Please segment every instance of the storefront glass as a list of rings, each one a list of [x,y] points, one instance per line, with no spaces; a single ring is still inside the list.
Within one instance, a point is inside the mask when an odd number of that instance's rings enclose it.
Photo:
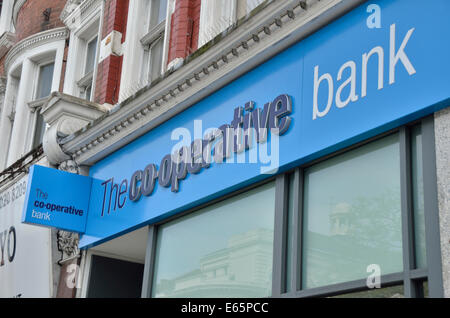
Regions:
[[[372,264],[378,265],[382,275],[403,271],[402,250],[399,140],[398,134],[394,134],[305,169],[304,174],[304,209],[303,288],[310,288],[367,278],[368,274],[368,267]]]
[[[153,297],[266,297],[271,295],[275,197],[275,184],[272,182],[246,192],[165,224],[158,227],[157,245],[153,286]]]

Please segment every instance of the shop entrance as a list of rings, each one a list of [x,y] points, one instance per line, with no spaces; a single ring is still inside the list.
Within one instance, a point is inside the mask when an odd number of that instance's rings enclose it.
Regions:
[[[140,229],[115,239],[93,248],[87,252],[87,259],[85,267],[84,284],[85,288],[82,297],[91,298],[140,298],[141,296],[146,246],[148,231],[147,227]]]

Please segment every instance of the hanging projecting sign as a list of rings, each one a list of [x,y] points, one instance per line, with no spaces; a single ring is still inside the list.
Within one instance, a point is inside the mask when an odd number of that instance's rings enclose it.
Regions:
[[[33,165],[30,169],[27,189],[21,222],[25,223],[57,228],[64,230],[81,233],[85,231],[92,181],[90,177],[82,176],[37,165]]]

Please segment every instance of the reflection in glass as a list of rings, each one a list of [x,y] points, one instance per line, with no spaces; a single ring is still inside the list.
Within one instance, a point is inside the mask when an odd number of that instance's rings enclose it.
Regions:
[[[153,289],[153,297],[265,297],[271,295],[274,214],[275,198],[275,187],[273,182],[244,193],[158,227],[157,245]]]
[[[416,258],[416,268],[426,268],[427,264],[426,256],[425,237],[425,227],[424,204],[423,180],[422,151],[422,143],[421,126],[415,126],[411,132],[411,143],[412,165],[412,179],[413,199],[414,221],[415,244]]]
[[[372,264],[380,265],[381,275],[402,271],[402,246],[401,223],[399,140],[395,134],[315,165],[305,170],[304,185],[304,247],[303,288],[310,288],[366,278],[372,273],[367,273],[367,267]]]
[[[404,298],[404,287],[401,285],[397,286],[389,287],[385,288],[373,289],[364,291],[345,294],[334,296],[329,298]]]

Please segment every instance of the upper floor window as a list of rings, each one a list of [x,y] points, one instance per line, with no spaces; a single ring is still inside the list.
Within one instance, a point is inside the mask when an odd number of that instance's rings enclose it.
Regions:
[[[85,74],[87,74],[93,71],[95,65],[95,61],[97,48],[97,36],[96,36],[88,43],[87,48],[87,52],[85,68]]]
[[[98,36],[96,35],[83,42],[85,59],[84,60],[84,71],[80,79],[77,84],[78,84],[80,91],[80,97],[84,98],[88,100],[93,100],[93,95],[92,91],[93,83],[93,77],[95,66],[97,54],[98,40]]]
[[[46,127],[43,117],[41,113],[42,106],[46,98],[50,95],[52,86],[53,75],[54,71],[54,62],[49,63],[41,65],[39,68],[39,74],[36,92],[35,97],[36,102],[35,106],[36,112],[34,123],[34,131],[32,143],[32,150],[39,146],[42,142],[44,134]]]
[[[161,71],[163,56],[164,39],[165,29],[165,22],[167,11],[167,0],[152,0],[147,2],[147,11],[148,13],[146,27],[147,32],[140,40],[144,50],[142,68],[140,80],[144,84],[151,82],[160,76]]]
[[[52,61],[51,63],[43,65],[40,66],[39,72],[39,76],[37,90],[36,99],[40,99],[49,96],[51,92],[52,80],[53,78],[54,64]]]
[[[166,17],[167,5],[167,0],[152,0],[150,4],[149,17],[149,27],[150,29],[164,21],[165,21]]]

